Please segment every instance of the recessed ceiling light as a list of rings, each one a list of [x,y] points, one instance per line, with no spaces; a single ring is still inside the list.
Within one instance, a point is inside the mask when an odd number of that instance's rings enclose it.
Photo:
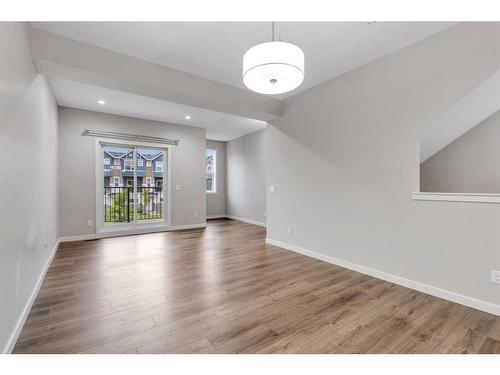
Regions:
[[[102,105],[106,104],[104,100],[98,100],[98,104]]]
[[[190,120],[192,118],[188,115],[186,115],[185,118],[186,120]]]

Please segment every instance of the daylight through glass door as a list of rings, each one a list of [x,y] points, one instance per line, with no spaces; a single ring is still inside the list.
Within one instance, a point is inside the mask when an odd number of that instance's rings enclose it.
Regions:
[[[158,223],[165,222],[166,217],[166,178],[167,154],[166,150],[140,147],[127,147],[107,144],[101,146],[103,159],[104,213],[104,225],[136,225],[144,223]]]

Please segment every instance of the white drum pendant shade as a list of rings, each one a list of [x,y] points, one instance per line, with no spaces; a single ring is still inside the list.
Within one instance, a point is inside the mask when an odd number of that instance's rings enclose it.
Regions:
[[[303,82],[304,76],[304,54],[302,50],[294,44],[283,42],[274,41],[256,45],[248,50],[243,57],[243,83],[251,90],[263,94],[279,94],[288,92],[296,88]]]

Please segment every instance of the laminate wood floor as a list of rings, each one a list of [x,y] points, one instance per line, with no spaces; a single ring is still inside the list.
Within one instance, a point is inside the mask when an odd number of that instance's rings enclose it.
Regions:
[[[500,318],[285,250],[265,243],[265,229],[234,220],[210,220],[206,229],[159,233],[61,244],[14,350],[15,353],[500,353]]]

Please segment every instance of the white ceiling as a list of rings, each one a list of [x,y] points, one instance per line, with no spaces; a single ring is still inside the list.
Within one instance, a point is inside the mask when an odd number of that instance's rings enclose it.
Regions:
[[[271,40],[271,22],[34,22],[31,26],[73,39],[163,65],[234,86],[244,88],[241,77],[242,57],[245,51],[253,45]],[[295,43],[303,49],[306,57],[305,80],[299,88],[277,98],[285,98],[323,82],[450,27],[455,23],[441,22],[379,22],[369,24],[365,22],[277,22],[275,35],[284,41]]]
[[[271,22],[34,22],[31,26],[65,37],[162,65],[233,86],[245,89],[241,79],[242,57],[245,51],[254,45],[271,39]],[[304,50],[306,61],[305,81],[297,90],[276,97],[283,99],[314,86],[454,25],[446,22],[385,22],[368,24],[364,22],[278,22],[276,26],[276,36],[282,40],[297,44]],[[168,101],[52,77],[51,82],[58,103],[63,106],[205,128],[209,139],[227,141],[265,128],[265,122]],[[106,100],[106,105],[102,106],[96,102],[100,99]],[[191,120],[184,119],[185,115],[191,115]]]
[[[152,120],[204,128],[207,132],[207,139],[228,141],[265,128],[267,122],[199,108],[170,102],[150,97],[142,96],[62,79],[51,79],[50,81],[57,103],[62,106]],[[106,105],[100,105],[97,100],[104,100]],[[191,116],[190,120],[185,119],[186,115]]]

